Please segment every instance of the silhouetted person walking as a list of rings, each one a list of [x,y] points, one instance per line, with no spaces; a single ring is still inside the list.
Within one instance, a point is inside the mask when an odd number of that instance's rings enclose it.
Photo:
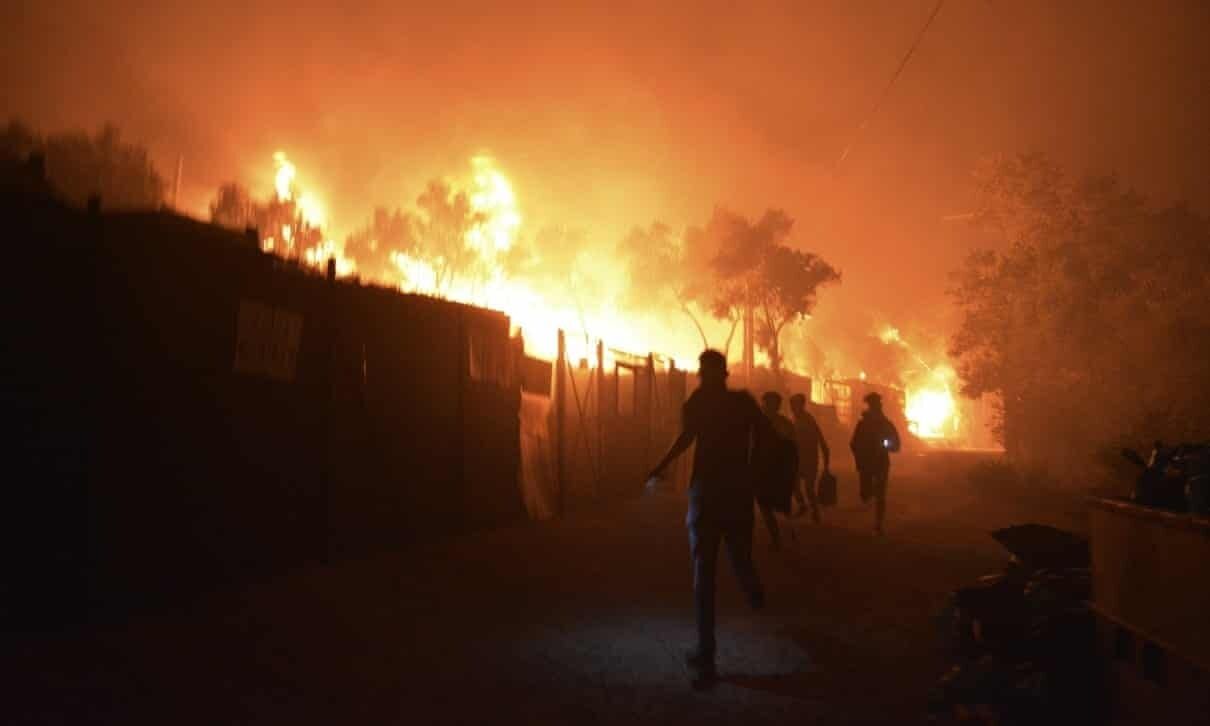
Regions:
[[[660,477],[668,464],[696,442],[686,518],[693,564],[695,605],[699,646],[687,656],[687,663],[696,673],[695,686],[709,685],[715,677],[715,581],[719,545],[725,540],[735,574],[753,609],[764,607],[764,592],[751,557],[754,518],[750,452],[752,436],[765,434],[770,425],[748,392],[730,390],[726,387],[727,371],[725,357],[717,351],[707,350],[699,356],[700,385],[683,406],[681,432],[665,456],[651,472],[651,477]]]
[[[857,424],[850,445],[859,474],[862,500],[868,502],[872,497],[875,501],[875,532],[883,535],[886,498],[890,464],[890,453],[900,451],[899,433],[884,413],[880,394],[870,393],[864,399],[868,407]]]
[[[803,493],[809,504],[813,520],[817,523],[821,520],[816,491],[816,484],[820,452],[822,452],[823,470],[828,472],[830,464],[830,452],[824,436],[815,418],[806,408],[806,397],[802,394],[796,394],[790,397],[790,408],[794,420],[793,424],[798,453],[800,487],[794,490],[800,508],[798,514],[803,514],[807,507],[803,500]]]
[[[780,413],[782,398],[777,392],[769,391],[762,395],[762,412],[770,422],[771,430],[758,438],[755,457],[759,465],[757,470],[760,476],[775,477],[779,474],[777,441],[769,437],[774,436],[783,441],[795,442],[794,424]],[[777,551],[781,549],[780,531],[773,504],[767,500],[763,500],[758,490],[757,503],[770,536],[772,550]],[[767,482],[757,482],[758,488]]]

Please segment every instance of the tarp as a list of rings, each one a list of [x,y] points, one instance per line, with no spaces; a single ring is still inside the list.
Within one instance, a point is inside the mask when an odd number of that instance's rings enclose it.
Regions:
[[[991,536],[1029,569],[1054,569],[1085,568],[1090,566],[1091,561],[1089,544],[1087,540],[1073,533],[1042,524],[1030,523],[1016,525],[993,531]]]

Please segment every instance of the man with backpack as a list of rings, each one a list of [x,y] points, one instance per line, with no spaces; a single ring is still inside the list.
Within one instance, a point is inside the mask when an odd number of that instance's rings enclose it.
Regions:
[[[864,397],[867,407],[855,429],[850,445],[859,474],[862,502],[868,502],[872,497],[875,501],[875,533],[881,536],[884,532],[885,505],[890,463],[890,454],[900,451],[900,439],[896,428],[883,412],[881,395],[873,392]]]

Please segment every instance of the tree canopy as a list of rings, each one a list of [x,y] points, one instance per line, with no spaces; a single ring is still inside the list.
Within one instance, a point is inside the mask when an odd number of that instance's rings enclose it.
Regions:
[[[1155,209],[1111,176],[1074,180],[1042,155],[992,159],[977,173],[981,203],[974,223],[996,230],[1004,237],[1000,248],[975,250],[955,274],[951,294],[963,317],[950,346],[966,395],[993,394],[1001,399],[997,433],[1013,455],[1058,468],[1087,466],[1088,456],[1155,440],[1205,436],[1210,424],[1210,354],[1210,311],[1202,299],[1210,279],[1210,223],[1184,206]]]
[[[772,369],[780,371],[784,363],[781,345],[782,334],[788,324],[810,314],[816,303],[819,288],[840,281],[840,273],[820,257],[789,245],[794,221],[781,210],[768,210],[755,222],[723,208],[716,208],[704,226],[688,228],[679,244],[668,227],[659,223],[633,230],[619,245],[619,252],[626,259],[634,292],[644,296],[653,304],[674,302],[694,323],[705,347],[711,345],[697,316],[702,312],[729,325],[729,334],[721,346],[725,354],[729,352],[736,329],[749,308],[755,316],[755,343],[768,353]]]

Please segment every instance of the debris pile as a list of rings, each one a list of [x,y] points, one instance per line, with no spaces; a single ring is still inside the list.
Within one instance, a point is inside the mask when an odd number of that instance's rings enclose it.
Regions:
[[[1012,556],[1002,572],[986,576],[953,593],[939,620],[956,664],[940,680],[929,700],[934,713],[998,723],[1088,722],[1103,702],[1095,620],[1087,604],[1091,597],[1090,555],[1087,542],[1073,534],[1039,524],[1025,524],[994,531],[992,535]]]
[[[1145,460],[1138,452],[1131,449],[1122,449],[1123,456],[1141,468],[1131,498],[1137,504],[1210,517],[1210,443],[1184,443],[1168,448],[1161,441],[1156,441],[1149,457]]]

